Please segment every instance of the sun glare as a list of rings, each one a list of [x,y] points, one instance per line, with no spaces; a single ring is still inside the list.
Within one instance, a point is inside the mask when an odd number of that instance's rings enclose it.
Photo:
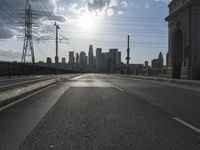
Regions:
[[[81,16],[80,17],[78,22],[80,27],[81,27],[82,30],[90,30],[94,29],[95,25],[95,19],[93,15],[88,13],[86,14],[85,14]]]

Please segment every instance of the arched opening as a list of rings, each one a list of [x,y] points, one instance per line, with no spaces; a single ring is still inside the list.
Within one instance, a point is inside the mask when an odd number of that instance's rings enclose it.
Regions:
[[[176,30],[175,30],[173,38],[173,46],[172,61],[172,68],[173,66],[172,74],[172,78],[179,79],[181,78],[181,71],[183,59],[183,33],[180,28],[180,26],[181,25],[177,24]]]

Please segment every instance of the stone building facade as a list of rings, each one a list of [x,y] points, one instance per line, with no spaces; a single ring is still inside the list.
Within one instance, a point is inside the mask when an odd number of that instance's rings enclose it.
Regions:
[[[168,65],[169,71],[173,79],[174,78],[195,79],[199,80],[200,78],[200,0],[172,0],[169,5],[169,15],[166,19],[167,22],[168,20],[169,32],[169,40],[168,61]]]

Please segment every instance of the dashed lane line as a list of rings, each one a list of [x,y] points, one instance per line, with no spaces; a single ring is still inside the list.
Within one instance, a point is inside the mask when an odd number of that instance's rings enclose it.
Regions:
[[[200,133],[200,129],[186,122],[179,118],[175,117],[176,118],[171,118],[174,120],[189,128],[198,133]]]
[[[121,88],[117,86],[115,88],[123,92],[125,91]]]

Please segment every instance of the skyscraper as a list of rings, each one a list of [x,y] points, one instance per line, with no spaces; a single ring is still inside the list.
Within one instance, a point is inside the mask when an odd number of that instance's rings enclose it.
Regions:
[[[148,61],[145,61],[145,68],[148,69]]]
[[[158,58],[159,59],[153,59],[152,62],[152,68],[163,68],[163,56],[161,52],[160,51]]]
[[[100,71],[102,68],[102,49],[101,48],[97,48],[96,51],[96,67],[97,71]]]
[[[69,53],[69,64],[72,65],[74,64],[74,58],[75,60],[74,56],[74,52],[72,51],[71,51]]]
[[[93,56],[94,58],[93,51],[93,45],[90,45],[89,48],[88,59],[88,63],[90,67],[93,67]]]
[[[121,52],[119,50],[118,55],[118,60],[117,64],[120,65],[121,65]]]
[[[109,49],[110,59],[110,71],[112,72],[116,69],[118,62],[118,49]]]
[[[76,64],[79,65],[80,61],[79,53],[76,53]]]
[[[104,72],[105,70],[106,72],[110,70],[110,54],[107,52],[103,53],[102,54],[102,64],[103,68],[102,66]]]
[[[160,60],[160,67],[163,68],[163,65],[164,61],[162,53],[160,51],[158,59]]]
[[[80,56],[80,67],[82,68],[86,68],[87,64],[87,57],[85,52],[83,51],[81,51]]]

